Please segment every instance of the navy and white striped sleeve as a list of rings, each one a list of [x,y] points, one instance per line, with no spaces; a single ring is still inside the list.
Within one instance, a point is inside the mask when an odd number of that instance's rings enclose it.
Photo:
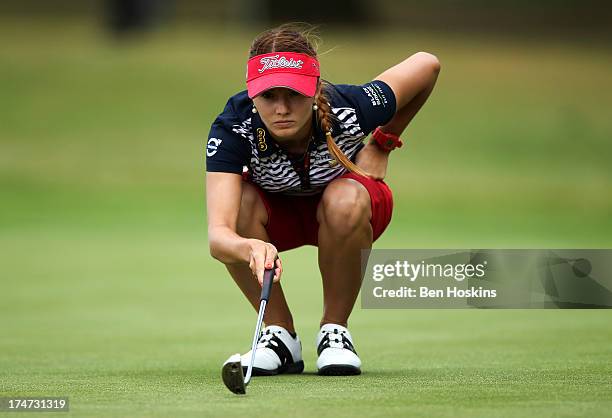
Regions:
[[[337,92],[346,100],[356,108],[360,125],[366,135],[373,131],[376,127],[384,125],[395,115],[396,107],[396,98],[391,88],[384,82],[380,80],[375,80],[362,85],[335,85]]]
[[[210,131],[206,147],[206,170],[209,172],[222,172],[242,174],[244,166],[248,166],[250,162],[251,148],[248,141],[232,131],[224,122],[221,118],[217,118],[213,124]]]

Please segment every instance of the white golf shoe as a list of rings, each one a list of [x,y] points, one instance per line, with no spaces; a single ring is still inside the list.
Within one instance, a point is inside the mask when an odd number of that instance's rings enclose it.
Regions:
[[[260,376],[282,374],[294,374],[301,373],[304,368],[301,343],[298,336],[292,337],[290,333],[284,328],[276,325],[270,325],[263,329],[256,348],[256,352],[252,374],[255,376]],[[241,362],[245,376],[251,359],[251,350],[245,354],[241,356]]]
[[[355,350],[352,338],[347,328],[340,325],[328,323],[323,325],[320,330],[317,337],[317,352],[319,356],[317,362],[318,374],[323,375],[357,375],[361,373],[361,362]]]

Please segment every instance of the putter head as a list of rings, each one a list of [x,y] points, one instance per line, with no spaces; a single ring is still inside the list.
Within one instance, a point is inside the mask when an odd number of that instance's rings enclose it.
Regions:
[[[227,388],[232,392],[236,394],[246,394],[246,387],[244,381],[244,377],[240,354],[238,353],[231,356],[224,364],[222,370],[222,379]]]

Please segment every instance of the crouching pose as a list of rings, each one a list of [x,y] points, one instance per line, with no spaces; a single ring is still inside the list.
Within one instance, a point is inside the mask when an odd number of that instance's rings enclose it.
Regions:
[[[278,253],[305,245],[318,246],[318,260],[323,286],[324,307],[316,342],[318,373],[326,375],[348,375],[361,373],[361,362],[347,324],[361,285],[361,250],[370,248],[391,221],[393,203],[391,190],[384,181],[389,153],[403,144],[399,137],[431,93],[441,67],[435,55],[422,52],[414,54],[362,85],[333,84],[321,79],[317,54],[306,30],[290,25],[284,25],[260,34],[252,43],[247,64],[246,90],[231,97],[211,128],[206,149],[208,234],[211,255],[224,264],[235,282],[256,310],[259,305],[260,287],[265,269],[275,268],[273,291],[263,319],[266,325],[257,344],[254,375],[272,375],[282,373],[299,373],[303,371],[302,348],[280,282],[283,268]],[[249,364],[251,351],[242,356],[243,367]],[[372,132],[369,142],[363,141]]]

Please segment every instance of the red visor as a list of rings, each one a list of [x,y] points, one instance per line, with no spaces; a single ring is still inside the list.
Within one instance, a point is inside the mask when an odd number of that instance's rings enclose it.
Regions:
[[[313,97],[316,92],[318,78],[320,75],[319,68],[319,64],[316,59],[305,54],[289,52],[274,52],[260,55],[249,59],[247,67],[247,84],[248,96],[252,98],[271,88],[278,87],[284,87],[292,89],[308,97]]]

